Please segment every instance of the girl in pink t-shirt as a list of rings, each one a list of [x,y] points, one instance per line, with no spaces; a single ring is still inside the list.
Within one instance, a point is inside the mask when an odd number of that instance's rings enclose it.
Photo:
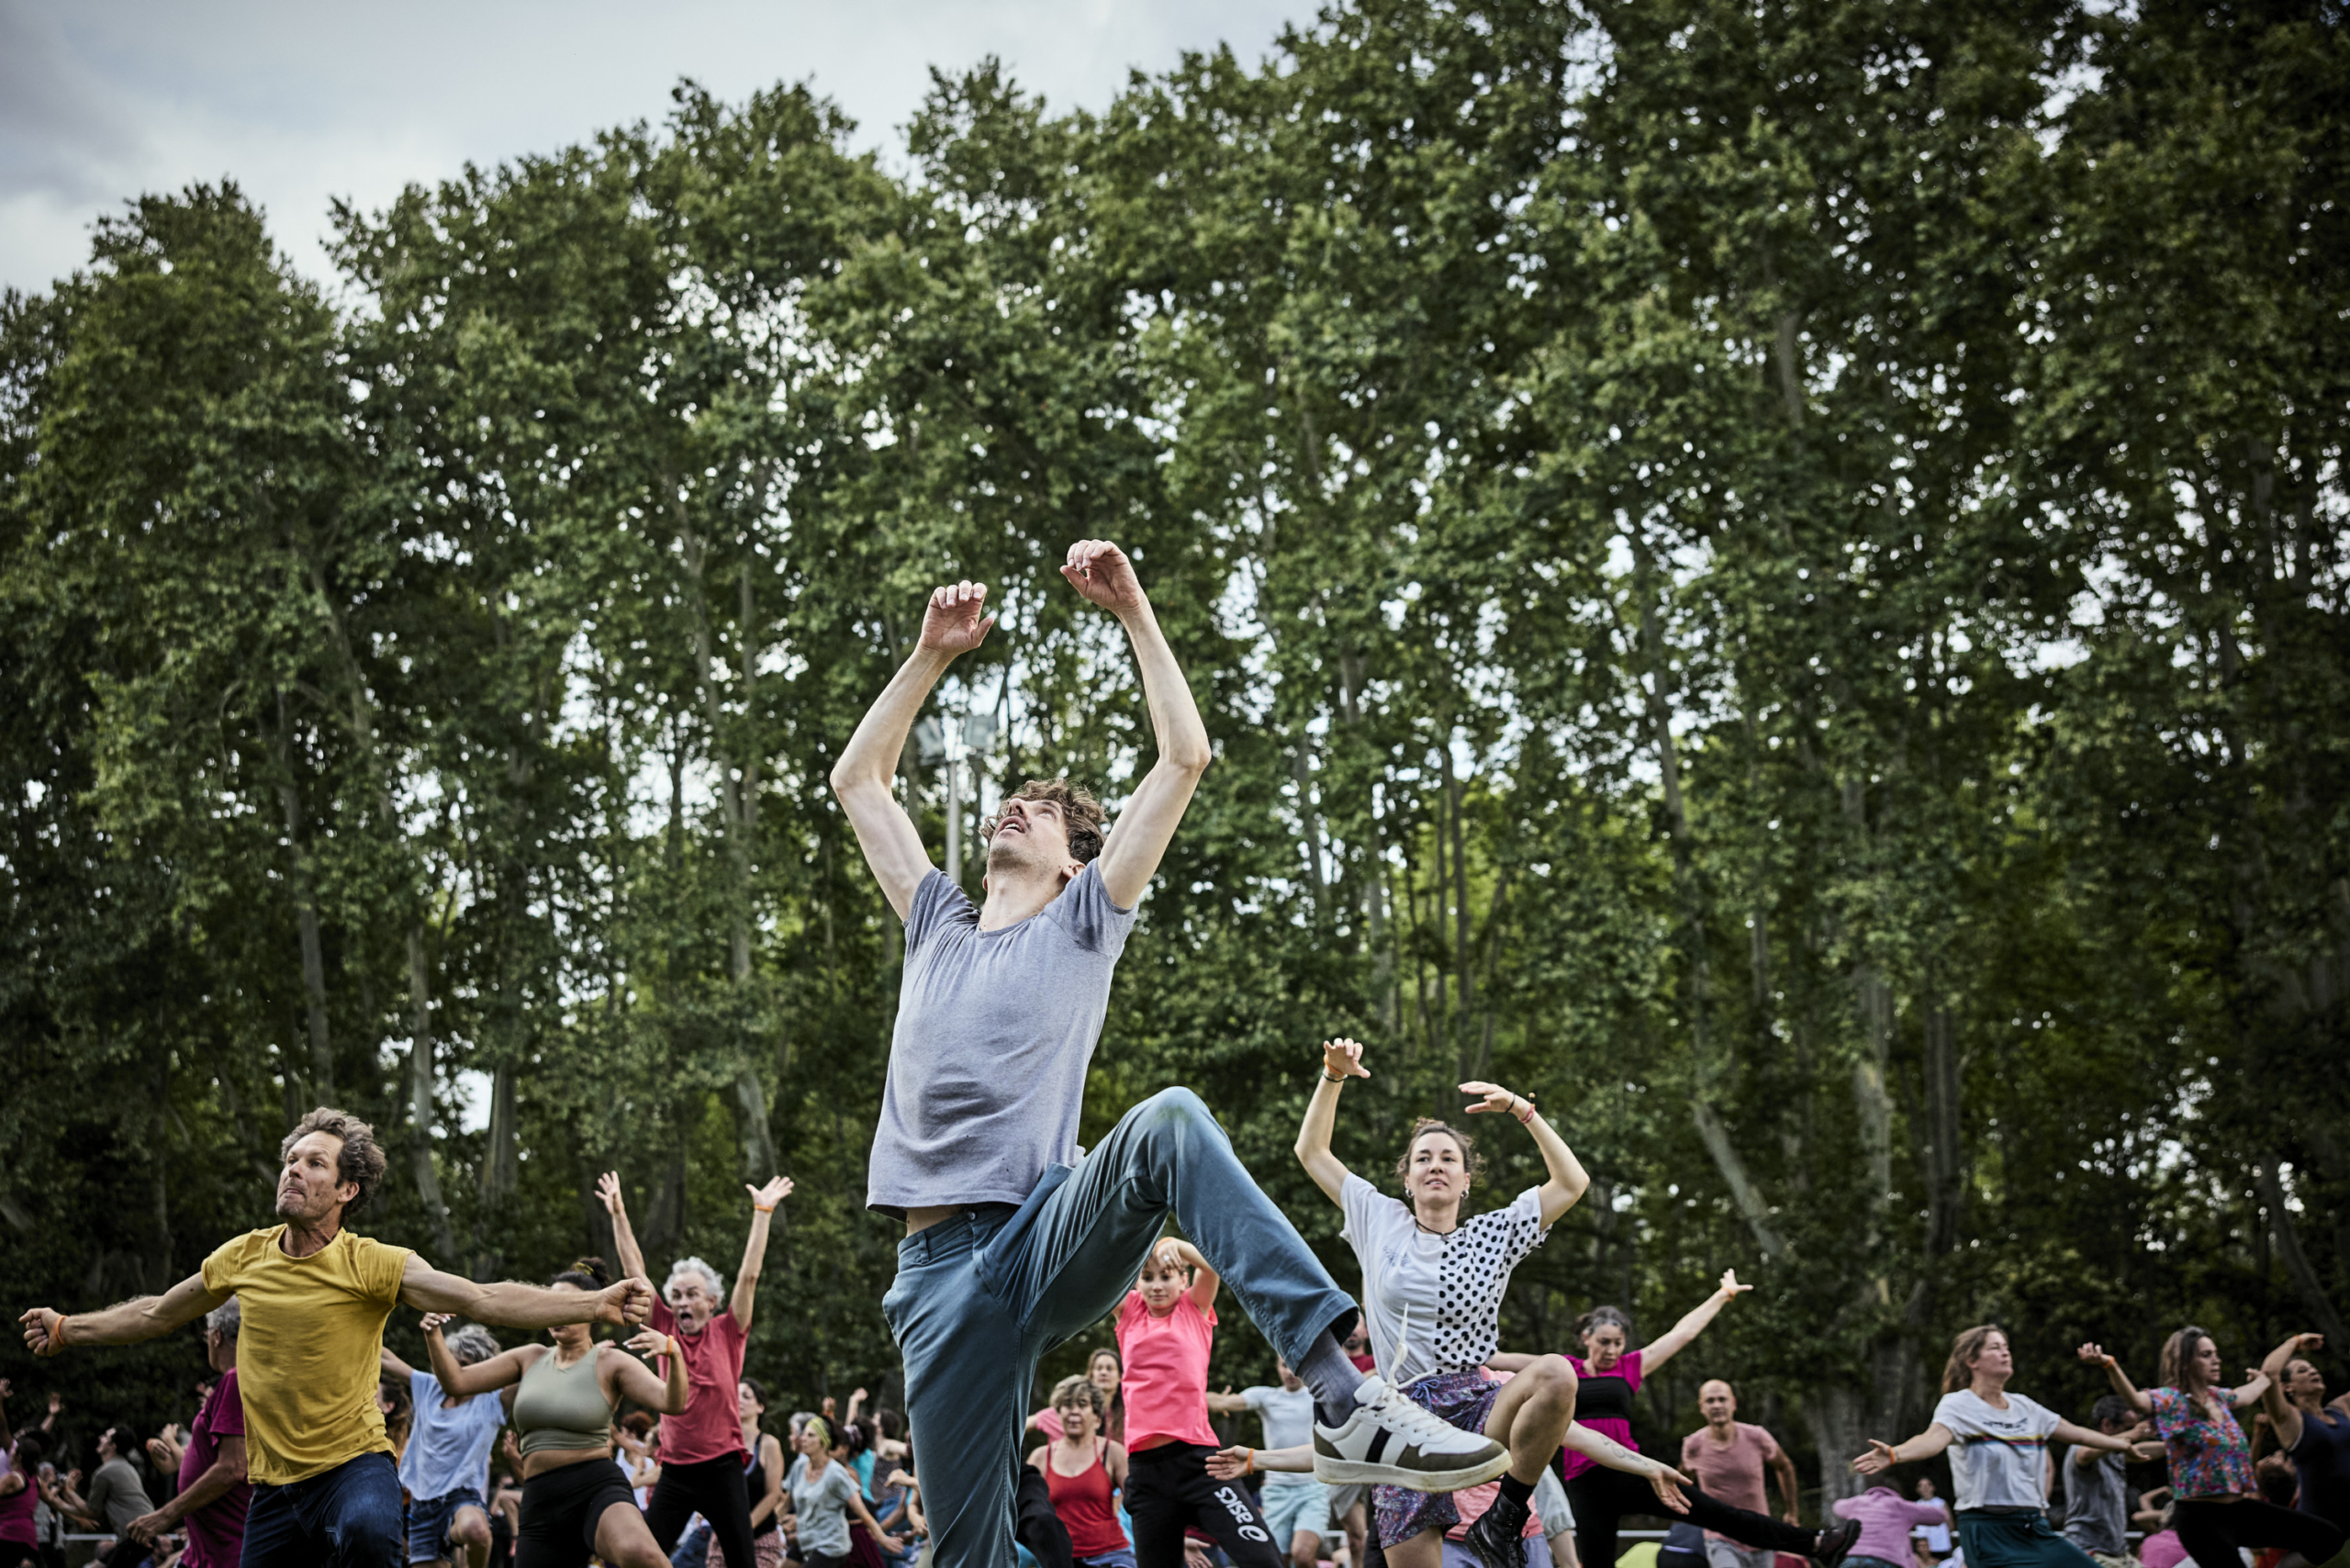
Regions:
[[[1116,1334],[1123,1361],[1128,1467],[1125,1493],[1138,1568],[1181,1568],[1185,1529],[1195,1528],[1214,1538],[1238,1568],[1281,1568],[1282,1559],[1248,1493],[1238,1483],[1211,1478],[1205,1462],[1218,1447],[1206,1407],[1207,1369],[1216,1319],[1213,1305],[1221,1279],[1193,1247],[1170,1238],[1158,1243],[1117,1315]]]

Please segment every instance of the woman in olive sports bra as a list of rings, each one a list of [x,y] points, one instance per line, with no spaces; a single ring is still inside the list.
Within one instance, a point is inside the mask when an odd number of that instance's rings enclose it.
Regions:
[[[523,1494],[514,1561],[517,1568],[585,1568],[593,1553],[613,1568],[668,1568],[612,1454],[611,1424],[621,1396],[666,1415],[684,1411],[689,1395],[683,1359],[667,1335],[647,1328],[627,1341],[627,1351],[667,1356],[666,1382],[619,1345],[594,1340],[589,1325],[552,1328],[553,1346],[522,1345],[470,1366],[460,1367],[437,1331],[426,1336],[434,1372],[448,1394],[460,1396],[514,1386],[510,1416],[520,1432]],[[591,1258],[554,1277],[552,1288],[593,1292],[604,1288],[603,1263]]]

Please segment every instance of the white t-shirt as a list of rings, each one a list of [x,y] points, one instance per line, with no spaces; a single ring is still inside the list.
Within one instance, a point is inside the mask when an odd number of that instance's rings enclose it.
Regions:
[[[1931,1417],[1954,1434],[1950,1452],[1957,1511],[1986,1507],[2043,1508],[2047,1503],[2044,1484],[2046,1439],[2061,1417],[2026,1397],[2007,1393],[2007,1409],[1996,1408],[1968,1389],[1942,1395]]]
[[[1342,1189],[1346,1238],[1353,1247],[1363,1270],[1361,1300],[1379,1371],[1399,1387],[1432,1374],[1480,1367],[1497,1350],[1499,1305],[1514,1265],[1544,1238],[1539,1188],[1528,1188],[1505,1208],[1473,1215],[1442,1237],[1419,1228],[1409,1206],[1350,1173]]]
[[[1314,1438],[1314,1399],[1311,1391],[1302,1386],[1293,1392],[1278,1386],[1259,1385],[1244,1389],[1241,1395],[1250,1408],[1262,1417],[1264,1446],[1268,1450],[1311,1444]],[[1264,1485],[1277,1486],[1315,1484],[1310,1473],[1281,1472],[1265,1473]]]

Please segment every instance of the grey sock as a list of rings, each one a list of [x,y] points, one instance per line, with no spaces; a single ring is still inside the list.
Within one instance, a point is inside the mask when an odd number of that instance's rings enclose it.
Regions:
[[[1366,1377],[1346,1354],[1342,1342],[1327,1331],[1316,1336],[1303,1361],[1293,1369],[1314,1395],[1316,1419],[1328,1428],[1339,1426],[1351,1417],[1356,1406],[1355,1393]]]

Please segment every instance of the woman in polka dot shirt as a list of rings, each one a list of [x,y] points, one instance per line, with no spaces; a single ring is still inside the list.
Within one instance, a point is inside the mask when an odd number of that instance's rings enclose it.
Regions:
[[[1345,1233],[1362,1264],[1365,1316],[1381,1371],[1405,1396],[1455,1428],[1482,1433],[1509,1447],[1512,1460],[1494,1504],[1473,1522],[1464,1540],[1488,1568],[1522,1568],[1531,1491],[1561,1442],[1606,1464],[1647,1476],[1668,1506],[1680,1511],[1680,1473],[1573,1423],[1575,1378],[1564,1357],[1536,1357],[1505,1384],[1483,1369],[1497,1347],[1498,1308],[1512,1271],[1588,1188],[1589,1178],[1572,1151],[1527,1099],[1494,1083],[1464,1082],[1469,1114],[1506,1114],[1527,1128],[1543,1157],[1549,1179],[1500,1209],[1464,1217],[1461,1208],[1479,1170],[1472,1138],[1442,1121],[1420,1121],[1394,1170],[1407,1203],[1382,1193],[1335,1158],[1330,1146],[1338,1097],[1349,1078],[1368,1078],[1359,1041],[1325,1042],[1323,1067],[1294,1149],[1308,1173],[1346,1215]],[[1392,1568],[1438,1568],[1444,1536],[1460,1518],[1450,1495],[1382,1486],[1375,1493],[1377,1535]]]

